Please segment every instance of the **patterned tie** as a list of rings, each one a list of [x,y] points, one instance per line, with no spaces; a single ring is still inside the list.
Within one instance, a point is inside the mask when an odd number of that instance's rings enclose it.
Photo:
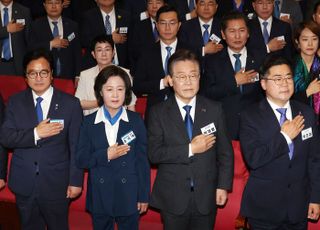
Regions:
[[[53,26],[53,31],[52,33],[54,38],[59,36],[58,22],[56,21],[52,21],[52,23],[54,27]],[[56,76],[59,76],[61,72],[61,63],[59,57],[57,57],[57,59],[55,63],[56,64],[55,68]]]
[[[280,17],[280,2],[281,1],[277,0],[274,2],[274,16],[279,19]]]
[[[35,109],[36,107],[36,112],[39,124],[43,119],[43,113],[41,105],[41,103],[43,100],[43,98],[41,97],[37,97],[36,100],[37,104],[36,102],[36,106]]]
[[[209,25],[208,24],[204,24],[203,26],[205,29],[203,33],[203,42],[205,46],[208,42],[209,40],[209,30],[208,32]]]
[[[165,75],[168,75],[168,62],[171,55],[171,53],[172,47],[168,46],[166,47],[167,53],[165,60]]]
[[[105,27],[106,33],[107,35],[111,35],[112,33],[112,29],[110,21],[110,16],[108,15],[106,15],[105,20]]]
[[[189,0],[189,11],[191,12],[195,7],[195,5],[194,0]]]
[[[190,114],[190,109],[191,111],[192,106],[188,105],[186,105],[182,108],[186,111],[185,119],[184,120],[188,135],[190,142],[192,139],[192,134],[193,126],[193,122],[192,118]]]
[[[236,73],[240,71],[241,67],[241,62],[240,58],[241,54],[233,54],[233,55],[235,58],[236,59],[234,68],[234,72]],[[243,86],[241,85],[239,87],[240,89],[241,94],[243,91]]]
[[[269,34],[267,29],[268,23],[269,22],[265,21],[261,24],[263,24],[263,36],[265,44],[266,46],[268,44],[269,38]]]
[[[285,108],[279,108],[275,110],[281,114],[279,123],[281,127],[286,120],[287,120],[286,113],[287,109]],[[294,146],[293,141],[292,143],[288,145],[289,149],[289,154],[288,152],[289,156],[290,160],[291,160],[293,156]]]
[[[12,57],[10,47],[10,40],[8,35],[8,38],[3,39],[3,48],[2,46],[3,58],[7,60],[8,60]],[[8,7],[3,9],[4,13],[3,20],[3,25],[4,27],[8,25],[9,21]]]
[[[155,42],[157,42],[159,40],[159,36],[158,31],[156,27],[156,23],[157,22],[153,21],[153,34]]]

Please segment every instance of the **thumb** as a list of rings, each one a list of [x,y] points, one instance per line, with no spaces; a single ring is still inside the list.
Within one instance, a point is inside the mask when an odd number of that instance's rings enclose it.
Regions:
[[[41,121],[39,124],[45,124],[49,122],[50,120],[50,118],[48,118],[46,119]]]

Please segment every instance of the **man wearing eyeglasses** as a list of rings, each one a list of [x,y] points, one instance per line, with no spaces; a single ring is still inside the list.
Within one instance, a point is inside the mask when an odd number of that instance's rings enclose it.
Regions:
[[[233,151],[230,140],[228,137],[221,105],[217,103],[198,95],[200,76],[200,65],[196,55],[188,50],[180,49],[173,54],[169,61],[169,84],[173,87],[174,93],[168,100],[151,108],[148,126],[148,153],[150,161],[158,166],[157,175],[151,196],[150,205],[160,210],[165,230],[212,230],[215,223],[216,207],[225,205],[227,201],[227,191],[232,189],[233,169]]]
[[[318,127],[314,112],[310,107],[290,99],[294,91],[294,85],[291,67],[288,61],[284,57],[271,56],[265,61],[260,70],[261,85],[266,94],[266,98],[241,114],[240,141],[245,159],[250,171],[250,175],[242,197],[241,214],[248,217],[248,221],[252,229],[307,229],[307,219],[315,220],[319,219],[320,205],[320,156]]]
[[[27,230],[41,229],[68,230],[68,208],[70,199],[77,197],[81,192],[82,188],[83,172],[75,167],[75,150],[82,118],[82,112],[79,100],[72,96],[62,92],[51,86],[53,78],[52,73],[53,60],[49,54],[42,51],[34,51],[26,55],[24,59],[25,79],[29,88],[13,96],[9,100],[4,121],[0,131],[0,143],[13,150],[9,176],[9,187],[14,192],[19,213],[22,229]]]

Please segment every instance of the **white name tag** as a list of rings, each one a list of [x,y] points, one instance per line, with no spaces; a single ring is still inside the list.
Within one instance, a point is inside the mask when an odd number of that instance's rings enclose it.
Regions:
[[[280,13],[280,18],[283,17],[287,17],[289,19],[290,18],[290,14],[286,13]]]
[[[207,134],[211,134],[215,132],[216,132],[216,128],[214,124],[215,123],[211,123],[202,128],[201,129],[202,134],[209,135]]]
[[[120,27],[119,29],[119,33],[122,34],[126,34],[128,31],[128,27]]]
[[[312,127],[309,127],[309,128],[302,130],[301,133],[302,139],[303,141],[313,137]]]
[[[278,35],[277,40],[281,41],[285,41],[285,37],[283,36],[279,36]]]
[[[121,139],[124,144],[128,144],[134,140],[135,138],[136,140],[136,137],[133,131],[130,131],[130,132],[126,134],[122,137],[121,138]]]
[[[71,42],[75,37],[75,35],[73,31],[68,37],[68,41]]]
[[[146,12],[144,11],[145,12],[141,12],[140,17],[140,21],[142,21],[148,18],[148,16]]]
[[[210,40],[215,43],[217,44],[220,43],[221,39],[221,37],[220,39],[217,35],[213,34],[210,36]]]
[[[249,13],[247,16],[249,20],[252,20],[254,15],[253,13]]]
[[[25,19],[16,19],[16,23],[18,23],[24,25],[25,25]]]
[[[50,123],[58,123],[62,125],[64,128],[64,119],[52,119],[51,118]]]

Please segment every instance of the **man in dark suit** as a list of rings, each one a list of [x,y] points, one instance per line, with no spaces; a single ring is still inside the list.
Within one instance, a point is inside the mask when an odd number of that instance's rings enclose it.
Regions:
[[[181,22],[182,21],[190,20],[191,19],[197,17],[197,13],[195,7],[196,3],[194,2],[197,0],[168,0],[168,4],[169,4],[175,7],[178,11]]]
[[[90,45],[92,40],[98,35],[103,34],[112,35],[113,40],[115,44],[115,51],[114,64],[124,67],[128,68],[130,63],[129,62],[127,36],[129,32],[129,28],[131,23],[129,14],[125,11],[118,9],[115,5],[115,0],[96,0],[98,6],[91,9],[84,13],[82,20],[81,27],[81,41],[82,45],[86,50],[85,56],[84,58],[83,69],[86,69],[92,67],[96,64],[90,52]]]
[[[319,137],[316,117],[312,108],[290,99],[294,91],[294,86],[292,72],[289,61],[282,57],[271,56],[267,58],[260,70],[261,84],[266,93],[266,98],[241,114],[240,141],[245,159],[250,171],[250,175],[242,197],[241,210],[242,215],[248,217],[248,221],[252,229],[307,229],[307,218],[317,221],[320,211],[320,185],[319,176],[320,170]]]
[[[46,229],[59,230],[68,230],[68,208],[70,199],[80,195],[82,188],[83,172],[75,166],[75,153],[82,116],[82,111],[79,100],[52,87],[51,83],[53,79],[52,72],[53,60],[49,54],[41,51],[35,51],[26,55],[24,60],[25,78],[29,88],[13,96],[9,100],[4,121],[0,131],[0,142],[6,147],[13,149],[13,153],[9,176],[9,186],[15,195],[23,230],[42,230]]]
[[[249,32],[246,17],[244,14],[236,12],[226,14],[222,21],[222,36],[228,46],[217,54],[207,56],[205,63],[204,80],[202,81],[201,90],[208,98],[219,101],[222,103],[225,112],[228,131],[232,140],[239,140],[239,123],[241,111],[250,105],[260,100],[262,96],[262,91],[257,76],[258,65],[255,58],[246,47],[246,43],[249,36]]]
[[[263,62],[266,56],[275,54],[278,55],[282,55],[289,59],[292,58],[294,48],[292,44],[292,34],[290,24],[276,18],[272,16],[274,8],[274,0],[253,0],[253,7],[257,16],[257,17],[249,21],[249,25],[250,37],[248,41],[247,47],[257,58],[259,67]]]
[[[199,62],[195,54],[190,51],[181,49],[171,56],[169,63],[169,82],[175,94],[166,101],[151,108],[148,126],[148,153],[151,163],[158,165],[158,170],[151,196],[150,205],[160,210],[165,229],[172,230],[180,229],[205,230],[212,230],[214,225],[216,210],[216,205],[225,205],[227,198],[227,190],[231,190],[233,175],[233,152],[230,140],[228,137],[221,105],[196,94],[199,89],[200,67]]]
[[[274,8],[273,15],[279,19],[290,24],[293,30],[294,29],[298,26],[299,22],[300,24],[303,20],[303,17],[299,3],[299,1],[285,0],[275,0],[274,3]]]
[[[0,0],[0,50],[1,54],[0,61],[0,75],[23,75],[22,63],[23,57],[26,51],[27,47],[27,39],[30,25],[31,21],[30,10],[17,3],[13,2],[13,0]]]
[[[61,17],[62,9],[62,0],[57,0],[54,2],[50,0],[44,0],[44,7],[47,13],[47,16],[36,20],[31,24],[29,44],[29,49],[35,49],[42,48],[52,52],[54,59],[55,68],[54,69],[54,76],[63,78],[73,79],[80,74],[81,66],[81,48],[78,30],[78,25],[73,21],[65,17]]]
[[[7,170],[7,165],[8,157],[6,149],[1,145],[0,146],[0,190],[4,188],[6,184]],[[3,102],[2,96],[0,96],[0,124],[2,124],[4,116],[4,112],[5,106]]]

